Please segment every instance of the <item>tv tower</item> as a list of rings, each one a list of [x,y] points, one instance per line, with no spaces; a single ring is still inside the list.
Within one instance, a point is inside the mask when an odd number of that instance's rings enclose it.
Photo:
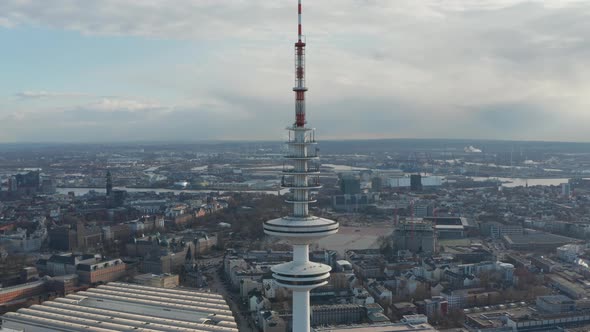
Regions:
[[[271,269],[274,277],[279,285],[292,290],[293,294],[293,332],[310,332],[310,307],[309,294],[312,289],[327,284],[331,267],[327,265],[309,261],[309,245],[324,237],[337,233],[340,225],[334,221],[314,216],[309,213],[309,204],[316,202],[310,191],[320,189],[319,178],[318,148],[316,148],[315,129],[306,126],[305,97],[306,88],[305,83],[305,44],[302,32],[302,24],[301,17],[302,9],[301,0],[298,0],[298,40],[295,44],[295,86],[293,90],[295,94],[295,122],[287,128],[289,132],[289,138],[287,142],[289,152],[283,157],[293,165],[283,170],[282,186],[291,190],[286,202],[293,205],[293,213],[288,216],[264,222],[264,232],[268,235],[280,237],[290,242],[293,246],[293,261],[273,266]]]

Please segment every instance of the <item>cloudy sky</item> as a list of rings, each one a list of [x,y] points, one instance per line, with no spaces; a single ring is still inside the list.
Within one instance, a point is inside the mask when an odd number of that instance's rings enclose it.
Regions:
[[[282,129],[293,121],[293,46],[296,36],[296,0],[0,0],[0,142],[26,142],[245,139],[279,140],[285,135]],[[442,0],[304,0],[304,33],[307,39],[308,119],[322,139],[359,138],[470,138],[590,141],[590,1]]]

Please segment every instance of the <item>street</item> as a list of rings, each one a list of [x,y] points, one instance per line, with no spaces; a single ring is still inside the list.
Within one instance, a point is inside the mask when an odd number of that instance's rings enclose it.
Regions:
[[[215,258],[207,260],[209,267],[204,269],[204,271],[208,277],[209,287],[211,290],[222,295],[226,300],[230,308],[233,313],[240,332],[254,332],[251,321],[248,316],[248,312],[241,311],[240,302],[239,304],[240,299],[238,295],[235,295],[230,292],[224,283],[220,278],[219,273],[219,268],[223,258]]]

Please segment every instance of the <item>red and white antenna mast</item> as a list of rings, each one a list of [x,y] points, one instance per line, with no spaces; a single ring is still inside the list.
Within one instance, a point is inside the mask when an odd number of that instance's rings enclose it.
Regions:
[[[293,89],[296,99],[296,127],[304,127],[306,123],[305,114],[306,116],[305,107],[305,92],[308,90],[305,86],[305,46],[306,46],[302,32],[302,7],[301,0],[298,0],[298,40],[295,44],[295,86]]]

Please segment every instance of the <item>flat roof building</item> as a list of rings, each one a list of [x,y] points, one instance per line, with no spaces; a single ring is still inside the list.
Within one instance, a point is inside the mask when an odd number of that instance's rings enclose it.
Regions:
[[[419,315],[405,315],[400,322],[392,323],[391,322],[374,324],[347,325],[331,326],[322,327],[313,329],[316,332],[411,332],[437,332],[438,330],[428,324],[426,316],[417,314]]]
[[[580,242],[579,240],[549,233],[537,232],[532,233],[526,233],[522,235],[510,234],[512,235],[504,235],[503,239],[509,249],[518,250],[552,251],[556,250],[556,248],[567,244]]]
[[[453,239],[462,238],[466,236],[468,231],[471,227],[466,217],[454,217],[438,216],[436,217],[428,217],[422,218],[426,221],[428,221],[434,224],[435,231],[436,231],[438,238],[445,239]]]
[[[141,285],[158,287],[163,288],[173,288],[179,286],[179,276],[175,274],[154,274],[149,273],[145,274],[134,276],[134,282]]]
[[[14,312],[10,312],[2,316],[2,328],[6,329],[33,332],[60,331],[127,331],[131,330],[142,331],[205,331],[238,332],[237,325],[229,307],[221,295],[192,289],[169,289],[113,282],[102,286],[73,294]]]

